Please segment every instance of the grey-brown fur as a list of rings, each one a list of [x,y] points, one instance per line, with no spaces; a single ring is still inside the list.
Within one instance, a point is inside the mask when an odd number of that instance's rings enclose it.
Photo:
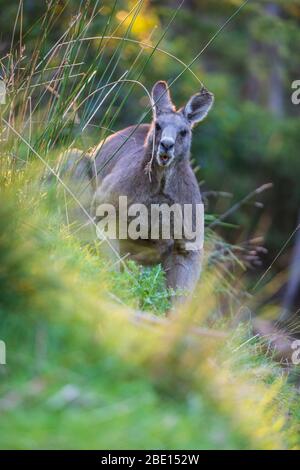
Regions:
[[[195,205],[202,202],[199,187],[190,163],[191,128],[206,116],[213,103],[213,95],[203,88],[200,92],[192,97],[184,108],[176,111],[171,99],[165,82],[157,82],[153,88],[152,97],[154,104],[154,117],[151,125],[141,125],[134,131],[135,125],[114,134],[107,139],[104,144],[100,143],[93,155],[93,160],[90,167],[94,173],[93,182],[95,193],[93,203],[94,208],[103,203],[112,203],[117,209],[119,196],[127,196],[129,205],[135,203],[149,205],[166,203],[170,205],[174,203]],[[185,249],[185,243],[177,240],[119,240],[119,252],[121,256],[129,253],[132,258],[143,264],[150,264],[161,262],[165,270],[168,287],[192,291],[200,275],[202,258],[202,251],[189,251]],[[151,171],[149,176],[149,163],[151,161]]]

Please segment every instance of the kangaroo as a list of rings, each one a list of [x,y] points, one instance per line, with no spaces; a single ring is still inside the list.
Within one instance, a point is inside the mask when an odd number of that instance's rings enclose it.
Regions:
[[[148,207],[152,204],[180,205],[189,204],[193,206],[201,203],[200,189],[190,163],[190,151],[193,126],[204,119],[213,105],[214,96],[203,87],[200,92],[192,96],[183,108],[176,110],[171,98],[166,81],[158,81],[152,89],[153,115],[152,123],[129,127],[114,134],[94,150],[90,167],[93,171],[93,183],[94,187],[93,210],[100,204],[109,203],[117,208],[119,196],[127,196],[129,205],[139,203]],[[168,240],[154,240],[150,239],[118,240],[118,250],[121,257],[129,253],[131,258],[144,265],[161,263],[165,271],[167,287],[187,291],[193,290],[200,276],[202,261],[202,248],[190,251],[186,249],[185,241],[172,238]]]

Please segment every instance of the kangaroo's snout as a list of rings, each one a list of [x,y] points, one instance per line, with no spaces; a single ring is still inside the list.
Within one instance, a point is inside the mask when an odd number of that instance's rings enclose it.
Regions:
[[[160,144],[162,149],[167,152],[173,149],[174,147],[174,140],[172,139],[163,139],[165,140],[161,140]]]
[[[159,166],[166,166],[171,163],[174,157],[174,152],[175,142],[173,139],[169,138],[165,138],[160,141],[157,158]]]

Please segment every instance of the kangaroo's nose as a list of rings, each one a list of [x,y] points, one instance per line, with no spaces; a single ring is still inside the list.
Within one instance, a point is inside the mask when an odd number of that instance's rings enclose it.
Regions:
[[[162,147],[165,151],[170,151],[174,146],[174,141],[172,139],[164,138],[166,139],[162,139],[160,143]]]

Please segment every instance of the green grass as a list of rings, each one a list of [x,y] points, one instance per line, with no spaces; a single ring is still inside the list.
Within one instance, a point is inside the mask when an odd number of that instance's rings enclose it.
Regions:
[[[112,288],[111,293],[119,300],[137,309],[141,310],[150,311],[158,315],[164,315],[167,310],[171,308],[171,297],[177,294],[165,288],[165,274],[160,264],[152,268],[144,268],[131,261],[127,261],[127,269],[120,272],[112,271],[111,275],[112,283]]]
[[[32,174],[26,172],[19,182],[3,191],[0,212],[0,278],[1,284],[0,305],[1,339],[5,340],[7,348],[7,365],[0,368],[1,448],[29,449],[34,448],[174,448],[206,449],[291,448],[297,444],[297,420],[294,409],[295,398],[280,369],[265,357],[260,344],[254,341],[241,346],[249,336],[244,327],[229,334],[227,341],[194,336],[193,340],[188,332],[191,324],[200,324],[215,306],[213,281],[205,283],[198,299],[169,324],[149,327],[131,322],[132,312],[125,304],[149,308],[161,316],[167,304],[167,295],[162,286],[162,274],[159,267],[149,272],[130,265],[131,273],[115,274],[110,271],[97,253],[84,246],[61,225],[59,212],[51,199],[27,186]],[[122,303],[114,301],[110,293],[122,299]]]

